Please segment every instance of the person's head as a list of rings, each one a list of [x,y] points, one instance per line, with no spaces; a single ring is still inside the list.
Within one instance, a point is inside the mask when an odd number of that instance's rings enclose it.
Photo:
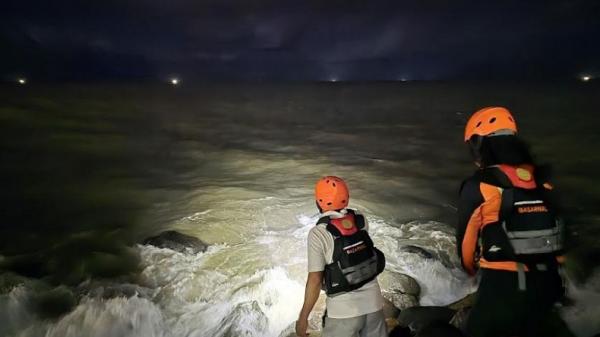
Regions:
[[[348,206],[349,198],[349,191],[347,185],[341,178],[334,176],[325,176],[316,183],[315,190],[315,198],[317,206],[321,212],[339,210],[346,208]]]
[[[468,144],[472,155],[477,165],[484,167],[499,164],[520,165],[518,164],[532,163],[533,160],[528,148],[527,144],[517,137],[517,125],[515,120],[510,111],[502,107],[488,107],[477,111],[471,117],[466,125],[464,135],[464,141]]]

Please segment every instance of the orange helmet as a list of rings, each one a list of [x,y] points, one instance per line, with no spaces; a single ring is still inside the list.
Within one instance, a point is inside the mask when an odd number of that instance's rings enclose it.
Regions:
[[[315,196],[318,206],[324,211],[338,210],[347,207],[349,200],[349,191],[347,185],[341,178],[334,176],[325,176],[318,181],[315,187]]]
[[[468,121],[465,129],[464,140],[466,142],[474,135],[486,136],[501,130],[509,130],[516,134],[517,128],[513,115],[505,108],[501,107],[487,107],[475,112]]]

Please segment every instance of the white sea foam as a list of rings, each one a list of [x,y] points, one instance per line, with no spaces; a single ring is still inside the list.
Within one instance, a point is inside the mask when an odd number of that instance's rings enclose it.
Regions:
[[[190,336],[196,337],[257,336],[266,337],[277,336],[294,322],[302,305],[306,272],[306,237],[319,215],[309,212],[292,215],[292,208],[283,205],[279,208],[275,197],[254,202],[270,202],[270,212],[273,217],[294,217],[292,226],[271,226],[259,224],[254,236],[241,243],[236,242],[212,245],[205,253],[186,254],[151,246],[137,246],[144,266],[138,285],[107,283],[91,283],[80,286],[87,294],[71,312],[55,321],[47,321],[37,318],[28,304],[32,289],[25,284],[14,288],[0,298],[0,335],[26,337],[102,337],[106,336],[151,337]],[[461,298],[476,289],[475,281],[461,271],[456,257],[453,230],[446,224],[430,221],[398,223],[367,213],[371,233],[376,245],[387,255],[387,269],[413,276],[422,288],[420,301],[422,305],[445,305]],[[597,289],[573,289],[576,299],[589,304],[565,310],[565,316],[580,335],[594,330],[594,303],[598,303]],[[197,212],[184,220],[202,222],[211,212]],[[309,205],[300,204],[293,207],[308,209]]]
[[[595,271],[585,284],[581,285],[577,285],[572,282],[568,282],[568,296],[575,301],[575,305],[562,309],[562,315],[574,333],[578,336],[591,336],[597,334],[600,329],[600,321],[598,311],[598,303],[600,303],[600,269],[596,269]]]
[[[409,275],[416,279],[422,289],[420,301],[421,305],[446,305],[462,298],[475,290],[476,284],[458,266],[458,262],[454,256],[455,242],[452,229],[447,225],[436,222],[411,222],[394,227],[387,224],[379,217],[369,217],[371,230],[375,244],[386,254],[387,268],[391,270]],[[402,250],[403,246],[422,247],[431,257],[422,255],[409,251]]]

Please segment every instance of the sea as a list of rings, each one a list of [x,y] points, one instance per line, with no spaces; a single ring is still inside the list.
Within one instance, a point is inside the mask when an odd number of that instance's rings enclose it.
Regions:
[[[600,255],[600,83],[357,82],[271,83],[181,83],[177,85],[144,83],[34,83],[0,86],[0,204],[0,336],[29,337],[126,337],[278,336],[296,320],[303,302],[307,256],[306,237],[319,216],[313,197],[314,183],[324,175],[343,177],[350,188],[350,206],[365,214],[374,242],[387,256],[387,270],[415,277],[421,288],[420,305],[447,305],[477,290],[477,280],[463,273],[457,257],[454,233],[459,185],[476,170],[462,138],[464,125],[471,113],[485,106],[505,106],[515,114],[520,136],[529,143],[538,163],[552,165],[555,184],[569,228],[569,259],[566,266],[572,303],[559,308],[564,319],[579,337],[599,333],[600,275],[597,262]],[[207,251],[194,254],[142,244],[144,239],[168,229],[196,237],[209,245]]]

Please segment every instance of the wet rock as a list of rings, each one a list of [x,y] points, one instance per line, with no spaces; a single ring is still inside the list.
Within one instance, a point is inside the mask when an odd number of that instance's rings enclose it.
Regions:
[[[389,300],[384,297],[384,301],[383,312],[384,316],[386,319],[391,318],[395,319],[399,314],[400,313],[400,309],[399,309]]]
[[[450,321],[450,324],[460,329],[464,329],[468,317],[471,309],[470,307],[466,307],[458,310],[455,314]]]
[[[418,298],[411,295],[401,294],[396,293],[382,292],[382,295],[391,302],[392,302],[394,306],[400,310],[402,310],[413,307],[418,306],[419,302]]]
[[[77,289],[78,296],[98,297],[99,298],[108,299],[118,297],[124,297],[128,298],[136,296],[141,298],[152,299],[154,292],[152,289],[135,284],[127,283],[110,282],[106,280],[99,281],[93,280],[89,280],[79,285]]]
[[[143,241],[143,244],[150,245],[161,248],[166,248],[183,253],[191,253],[195,254],[206,251],[208,245],[199,239],[195,237],[187,235],[172,230],[163,232],[156,236],[150,237]]]
[[[460,328],[464,327],[467,318],[470,310],[474,303],[476,298],[476,293],[473,293],[466,296],[462,299],[455,302],[447,306],[449,308],[457,311],[450,321],[450,324],[460,329]]]
[[[29,288],[36,290],[45,290],[50,289],[49,285],[42,281],[38,279],[30,278],[11,272],[4,272],[0,271],[0,294],[4,294],[10,292],[13,288],[21,285],[25,285]]]
[[[413,336],[412,332],[410,328],[403,326],[399,325],[390,330],[389,337],[411,337]]]
[[[417,331],[415,337],[464,337],[463,333],[455,327],[445,322],[437,321],[431,323]]]
[[[431,251],[425,248],[419,246],[411,245],[406,245],[399,248],[399,252],[404,252],[416,255],[423,259],[428,260],[435,260],[439,262],[443,265],[448,268],[452,268],[456,267],[458,262],[453,261],[452,254],[455,255],[454,251],[449,252],[441,250],[435,251]]]
[[[399,251],[416,254],[425,259],[432,259],[435,257],[432,253],[421,247],[412,245],[407,245],[400,247]]]
[[[386,271],[379,276],[379,280],[383,287],[382,294],[384,298],[393,304],[395,308],[401,310],[418,305],[419,301],[420,287],[416,281],[410,276],[404,274],[388,271]]]
[[[398,321],[401,326],[407,326],[414,330],[418,330],[435,322],[440,322],[447,323],[451,320],[455,313],[455,311],[446,307],[432,306],[416,307],[416,306],[402,310],[398,317]]]
[[[472,307],[475,301],[476,296],[476,293],[472,293],[464,297],[464,298],[453,303],[448,305],[447,307],[454,310],[458,310]]]
[[[415,279],[407,275],[395,272],[389,271],[384,271],[378,278],[379,282],[387,292],[398,293],[409,295],[417,297],[420,295],[420,287]]]
[[[227,327],[223,334],[225,336],[249,336],[253,335],[254,331],[265,331],[268,325],[268,321],[267,317],[261,309],[257,301],[248,301],[250,302],[239,303],[234,309],[230,316],[222,323],[223,327]]]
[[[77,303],[77,300],[71,290],[64,286],[60,286],[53,289],[36,293],[31,299],[38,316],[43,319],[54,319],[71,311]]]

